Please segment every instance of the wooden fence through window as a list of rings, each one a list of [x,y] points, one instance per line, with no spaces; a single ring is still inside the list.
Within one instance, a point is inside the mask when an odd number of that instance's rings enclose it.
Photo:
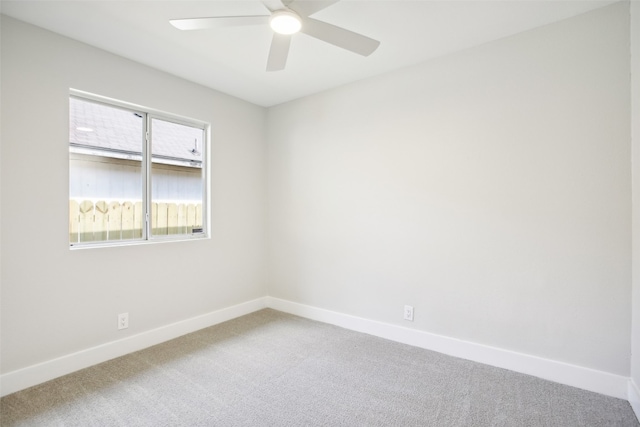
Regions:
[[[144,213],[141,202],[94,201],[86,200],[82,201],[70,200],[69,209],[69,231],[70,243],[138,239],[142,238]],[[194,228],[202,228],[202,204],[166,203],[152,203],[151,222],[151,231],[153,236],[191,234]]]

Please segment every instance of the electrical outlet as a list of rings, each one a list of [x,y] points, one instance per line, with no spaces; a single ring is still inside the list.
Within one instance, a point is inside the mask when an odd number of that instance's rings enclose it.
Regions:
[[[118,330],[128,328],[129,324],[129,317],[128,313],[122,313],[118,315]]]
[[[405,305],[404,308],[404,319],[409,321],[413,321],[414,311],[414,310],[413,306]]]

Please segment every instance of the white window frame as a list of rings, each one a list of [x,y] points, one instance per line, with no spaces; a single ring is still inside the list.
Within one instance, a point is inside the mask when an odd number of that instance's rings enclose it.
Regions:
[[[211,125],[206,122],[137,105],[74,89],[70,89],[68,100],[74,98],[107,106],[126,110],[141,115],[143,119],[142,142],[142,187],[141,191],[142,203],[145,210],[143,218],[142,237],[135,239],[87,242],[69,242],[70,249],[136,245],[143,244],[194,240],[209,239],[210,235],[210,166],[210,147]],[[203,129],[203,140],[201,149],[202,167],[202,232],[198,233],[174,235],[151,235],[151,210],[152,200],[151,193],[152,189],[151,172],[152,157],[151,152],[152,137],[151,119],[156,119],[196,128]],[[67,150],[70,145],[67,141]],[[69,123],[69,115],[66,119]]]

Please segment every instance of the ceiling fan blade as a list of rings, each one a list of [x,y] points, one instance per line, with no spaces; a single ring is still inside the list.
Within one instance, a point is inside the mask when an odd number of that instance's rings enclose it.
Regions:
[[[288,7],[296,12],[300,15],[305,17],[309,16],[334,4],[340,0],[320,0],[298,1],[293,0],[288,6]]]
[[[269,54],[266,71],[276,71],[283,70],[286,64],[291,41],[291,36],[274,33]]]
[[[300,31],[310,36],[350,51],[359,54],[363,56],[367,56],[374,52],[381,43],[378,41],[354,32],[311,18],[303,18],[302,27]]]
[[[272,12],[278,10],[284,9],[285,7],[282,0],[262,0],[263,5],[270,11]]]
[[[234,26],[242,26],[253,25],[268,24],[269,20],[269,16],[232,16],[228,17],[215,17],[197,18],[175,19],[169,21],[173,26],[181,30],[195,30]]]

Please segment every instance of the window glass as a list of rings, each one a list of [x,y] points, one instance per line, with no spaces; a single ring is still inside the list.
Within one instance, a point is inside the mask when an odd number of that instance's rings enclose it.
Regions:
[[[151,236],[179,235],[190,234],[202,232],[203,178],[203,170],[202,166],[204,133],[203,129],[176,123],[156,118],[151,118],[151,148],[152,152],[151,175]]]
[[[69,161],[70,195],[69,199],[70,217],[69,237],[71,243],[109,241],[143,238],[143,181],[142,168],[144,133],[143,116],[133,111],[70,97]]]
[[[90,245],[133,241],[137,240],[206,237],[207,229],[204,210],[207,194],[205,157],[207,128],[205,124],[161,114],[71,95],[70,99],[69,136],[69,238],[71,246]]]

